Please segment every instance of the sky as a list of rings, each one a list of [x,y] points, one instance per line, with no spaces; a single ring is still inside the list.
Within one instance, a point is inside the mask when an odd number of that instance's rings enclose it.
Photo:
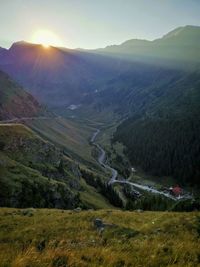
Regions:
[[[37,42],[44,34],[46,39],[54,45],[63,46],[70,48],[98,48],[113,44],[119,44],[127,40],[135,38],[152,40],[160,37],[177,27],[188,25],[200,25],[200,0],[0,0],[0,46],[8,48],[14,42],[23,40],[31,42]]]

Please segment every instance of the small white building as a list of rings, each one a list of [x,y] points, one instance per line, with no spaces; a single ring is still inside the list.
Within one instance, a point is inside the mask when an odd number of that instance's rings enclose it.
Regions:
[[[136,171],[137,170],[133,167],[131,167],[131,170],[134,174]]]

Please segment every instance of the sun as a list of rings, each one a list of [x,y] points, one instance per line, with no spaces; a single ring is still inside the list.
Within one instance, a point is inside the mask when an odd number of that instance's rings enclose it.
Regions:
[[[51,46],[47,44],[42,44],[43,47],[47,49]]]
[[[62,41],[56,34],[49,30],[36,30],[38,31],[34,32],[32,36],[30,41],[33,43],[40,44],[45,48],[47,49],[51,46],[59,47],[63,46]]]

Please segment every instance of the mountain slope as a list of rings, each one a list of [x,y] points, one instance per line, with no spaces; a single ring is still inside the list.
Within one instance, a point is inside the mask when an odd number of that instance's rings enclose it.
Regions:
[[[180,27],[174,30],[163,36],[163,38],[157,39],[153,41],[139,40],[135,39],[129,40],[125,42],[120,45],[109,46],[103,49],[97,50],[102,53],[112,54],[118,57],[141,61],[141,62],[152,63],[167,66],[183,68],[188,68],[199,66],[200,62],[200,27],[196,26],[186,26],[184,27]],[[183,63],[192,64],[191,66],[182,65]]]
[[[79,186],[79,174],[77,166],[70,160],[63,156],[61,152],[53,145],[43,140],[28,128],[23,125],[17,124],[7,124],[5,125],[0,125],[0,181],[1,185],[0,194],[0,206],[25,207],[53,207],[62,208],[66,207],[70,208],[75,207],[79,204],[78,192]]]
[[[28,93],[24,91],[24,89],[15,82],[6,74],[1,71],[0,72],[0,120],[10,119],[18,117],[18,118],[23,117],[31,117],[36,116],[43,112],[45,112],[44,111],[41,106],[33,96],[32,96]]]
[[[188,74],[163,87],[153,89],[154,97],[147,96],[146,103],[143,110],[139,106],[133,117],[126,120],[119,126],[115,136],[115,140],[123,142],[127,148],[127,153],[133,165],[142,169],[154,175],[163,176],[173,176],[175,180],[184,185],[188,184],[200,187],[200,182],[199,178],[200,170],[199,168],[200,164],[200,145],[200,81],[200,72]]]
[[[29,128],[20,124],[0,124],[0,206],[18,207],[63,208],[71,209],[80,206],[84,208],[109,208],[113,207],[106,198],[103,197],[98,191],[98,189],[87,185],[81,176],[81,172],[77,162],[71,158],[63,154],[63,150],[56,147],[56,146],[42,138]]]
[[[119,45],[111,46],[106,48],[90,51],[86,50],[76,50],[51,47],[48,50],[39,45],[30,44],[25,42],[14,43],[9,50],[0,51],[0,68],[9,74],[13,78],[29,90],[32,95],[37,97],[40,102],[55,107],[65,107],[71,104],[78,104],[88,95],[96,91],[100,91],[107,87],[107,84],[120,77],[127,74],[130,76],[138,74],[145,77],[151,68],[155,68],[155,73],[160,66],[170,69],[190,69],[199,68],[200,60],[200,48],[199,44],[200,34],[200,27],[186,26],[174,30],[163,37],[163,38],[152,41],[140,40],[129,40]]]
[[[3,53],[0,52],[0,68],[6,72],[26,88],[43,103],[46,103],[51,106],[66,106],[74,102],[77,103],[88,93],[95,90],[94,85],[100,84],[114,73],[113,66],[116,66],[110,60],[103,56],[98,56],[84,52],[67,49],[61,49],[53,47],[46,49],[40,45],[35,45],[23,42],[13,43],[10,49]]]

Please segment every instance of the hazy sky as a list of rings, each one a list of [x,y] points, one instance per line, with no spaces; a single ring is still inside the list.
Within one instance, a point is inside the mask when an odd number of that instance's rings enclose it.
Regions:
[[[30,41],[34,33],[39,30],[47,30],[52,32],[58,36],[62,41],[63,46],[74,48],[80,47],[85,48],[92,48],[103,47],[107,45],[120,43],[126,40],[134,38],[153,39],[160,37],[169,31],[179,26],[189,25],[200,25],[200,0],[0,0],[0,46],[4,47],[8,47],[15,41],[23,40]]]

